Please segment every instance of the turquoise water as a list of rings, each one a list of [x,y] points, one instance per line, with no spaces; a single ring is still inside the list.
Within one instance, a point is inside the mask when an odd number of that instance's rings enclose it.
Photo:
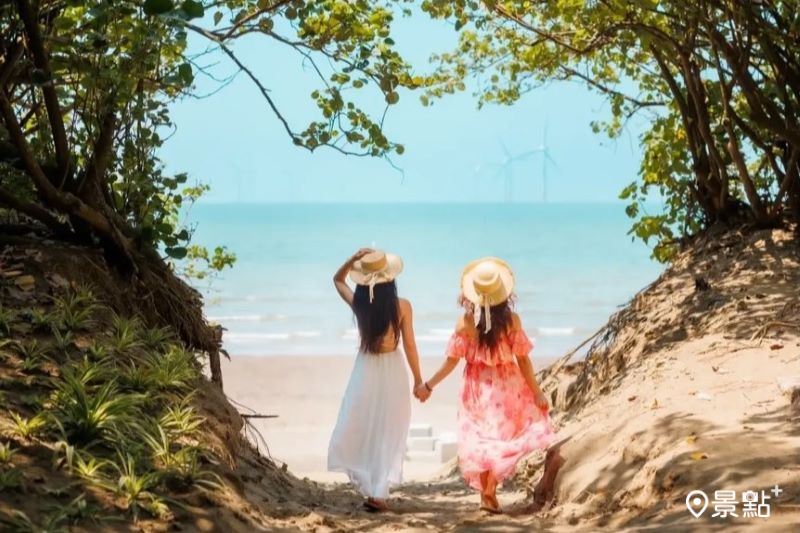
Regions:
[[[397,281],[400,294],[413,303],[417,342],[422,356],[440,356],[460,310],[456,303],[461,269],[470,259],[493,254],[511,263],[516,275],[517,310],[536,345],[535,356],[561,356],[605,323],[609,315],[661,272],[661,266],[649,259],[649,249],[626,234],[630,224],[620,204],[403,204],[381,205],[351,204],[210,204],[194,206],[190,219],[197,223],[196,242],[208,245],[226,244],[239,257],[235,267],[214,279],[210,287],[201,287],[207,299],[207,316],[227,328],[223,343],[232,355],[341,355],[355,352],[357,341],[352,315],[333,289],[332,276],[342,262],[360,246],[375,246],[402,255],[406,268]]]

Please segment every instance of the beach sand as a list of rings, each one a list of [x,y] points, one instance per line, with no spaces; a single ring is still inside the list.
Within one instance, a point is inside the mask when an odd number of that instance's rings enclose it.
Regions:
[[[289,469],[298,477],[327,482],[348,480],[344,474],[327,472],[326,465],[328,441],[335,424],[340,404],[354,360],[354,356],[294,356],[276,357],[232,356],[230,361],[223,359],[224,388],[227,395],[240,405],[236,405],[240,412],[247,413],[248,408],[260,414],[278,415],[277,419],[251,420],[269,445],[269,455],[278,462],[287,464]],[[463,364],[437,387],[432,396],[424,405],[412,399],[412,424],[430,424],[435,435],[455,431],[459,389]],[[419,461],[407,461],[404,465],[404,480],[425,480],[437,475],[444,465]],[[424,378],[432,375],[441,363],[440,358],[421,358],[421,367]],[[534,365],[538,370],[551,361],[534,359]]]

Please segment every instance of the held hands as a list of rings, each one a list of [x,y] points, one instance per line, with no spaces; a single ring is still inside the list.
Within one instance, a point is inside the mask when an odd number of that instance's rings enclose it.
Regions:
[[[421,402],[424,403],[431,396],[432,390],[428,388],[428,386],[424,382],[416,385],[413,392],[415,397]]]

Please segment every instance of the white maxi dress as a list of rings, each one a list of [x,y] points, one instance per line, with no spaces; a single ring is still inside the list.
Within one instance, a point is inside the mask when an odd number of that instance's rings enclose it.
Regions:
[[[351,481],[364,496],[381,499],[387,498],[390,487],[400,483],[411,414],[411,394],[404,353],[399,348],[391,352],[376,354],[360,352],[357,356],[341,405],[336,425],[330,441],[328,453],[328,470],[346,473]]]

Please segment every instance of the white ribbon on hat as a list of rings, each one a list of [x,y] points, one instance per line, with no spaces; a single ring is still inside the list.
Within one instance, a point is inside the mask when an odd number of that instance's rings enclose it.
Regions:
[[[489,301],[488,295],[484,294],[480,294],[480,303],[474,306],[473,317],[476,328],[478,327],[481,316],[481,311],[483,310],[486,320],[484,331],[484,333],[488,333],[492,329],[491,318],[491,307]]]
[[[374,299],[374,287],[377,282],[378,284],[378,278],[382,271],[374,271],[366,274],[364,279],[365,283],[363,283],[369,287],[369,301],[371,305]]]

